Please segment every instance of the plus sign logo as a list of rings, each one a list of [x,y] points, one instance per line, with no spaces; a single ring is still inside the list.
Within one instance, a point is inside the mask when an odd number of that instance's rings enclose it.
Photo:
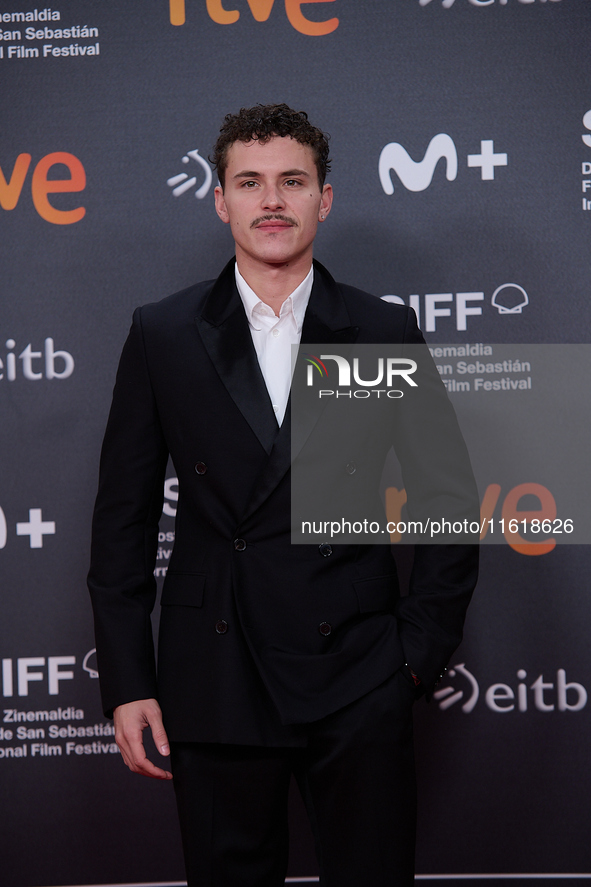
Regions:
[[[431,139],[422,160],[414,161],[403,146],[397,142],[388,143],[381,151],[378,164],[379,177],[384,192],[389,195],[394,193],[395,187],[392,177],[392,172],[396,173],[397,177],[406,189],[414,192],[425,191],[432,182],[439,160],[445,160],[445,174],[448,181],[455,181],[458,173],[458,155],[456,146],[452,138],[447,133],[439,133]],[[508,166],[508,156],[506,152],[496,152],[493,139],[480,140],[480,153],[467,154],[467,168],[480,168],[480,181],[495,181],[495,169]]]
[[[469,154],[467,158],[468,167],[473,168],[481,168],[481,180],[494,180],[495,176],[495,167],[500,166],[507,166],[507,153],[494,153],[494,142],[491,140],[481,140],[481,154]]]
[[[54,535],[56,532],[56,526],[54,521],[43,520],[42,512],[42,508],[30,508],[28,521],[16,522],[16,536],[29,536],[29,548],[43,548],[43,537],[47,535]],[[3,510],[0,506],[0,549],[5,548],[7,541],[7,521]]]

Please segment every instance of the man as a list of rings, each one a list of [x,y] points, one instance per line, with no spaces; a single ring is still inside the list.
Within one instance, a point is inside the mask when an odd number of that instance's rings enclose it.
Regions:
[[[324,178],[329,167],[327,138],[303,114],[280,104],[245,109],[226,118],[212,157],[220,180],[214,199],[219,218],[231,226],[237,253],[216,281],[205,282],[137,311],[122,356],[102,455],[89,582],[95,613],[98,660],[105,711],[114,715],[117,743],[130,770],[165,780],[172,775],[146,758],[141,736],[148,725],[161,755],[171,755],[189,885],[237,887],[276,887],[284,881],[287,856],[287,792],[292,772],[299,782],[315,835],[322,881],[328,887],[411,885],[413,877],[415,801],[411,708],[418,693],[431,690],[460,640],[465,611],[476,579],[476,553],[472,546],[418,546],[409,597],[400,598],[389,545],[290,545],[290,345],[299,343],[422,343],[413,312],[337,283],[312,257],[317,226],[329,216],[334,192]],[[170,453],[179,479],[176,539],[163,591],[156,674],[150,619],[156,592],[153,574],[165,468]]]

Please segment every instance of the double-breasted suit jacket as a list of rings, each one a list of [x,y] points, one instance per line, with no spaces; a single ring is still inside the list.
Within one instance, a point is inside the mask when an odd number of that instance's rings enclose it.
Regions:
[[[400,598],[394,560],[388,545],[290,545],[290,412],[279,429],[259,366],[230,262],[219,277],[137,310],[121,359],[102,453],[89,580],[95,615],[98,661],[105,712],[131,700],[156,697],[160,702],[170,740],[280,745],[299,744],[300,725],[319,719],[367,693],[408,662],[428,690],[435,683],[460,639],[466,609],[476,580],[477,554],[473,546],[417,546],[409,596]],[[422,343],[413,312],[336,282],[322,266],[315,262],[314,283],[303,326],[302,343]],[[154,569],[165,472],[170,454],[180,484],[174,546],[163,588],[156,669],[150,614],[156,601]]]

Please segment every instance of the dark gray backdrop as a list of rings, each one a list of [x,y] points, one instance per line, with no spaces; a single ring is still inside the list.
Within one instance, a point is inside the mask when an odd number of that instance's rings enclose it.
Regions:
[[[233,251],[229,234],[215,216],[211,188],[201,200],[194,196],[207,177],[193,151],[206,158],[225,113],[259,101],[287,101],[332,134],[334,211],[318,237],[316,254],[338,279],[416,306],[429,343],[570,343],[589,341],[589,227],[591,223],[591,79],[589,71],[590,4],[585,0],[341,0],[301,4],[291,0],[151,0],[125,5],[109,0],[65,0],[55,7],[0,3],[2,253],[0,559],[3,569],[0,655],[3,665],[3,717],[0,744],[4,821],[0,839],[1,881],[7,887],[174,882],[183,878],[171,786],[135,778],[124,769],[100,709],[85,574],[99,449],[118,357],[134,307],[216,274]],[[481,582],[468,620],[467,635],[439,699],[417,706],[417,751],[421,799],[418,863],[420,875],[546,875],[591,877],[588,831],[589,644],[588,551],[584,546],[559,547],[543,555],[525,555],[505,545],[484,549]],[[291,877],[314,877],[316,868],[300,808],[295,801]],[[496,518],[511,487],[544,480],[508,471],[503,477],[479,477],[482,493],[492,482],[501,485]],[[174,498],[169,497],[163,518],[158,568],[163,576],[172,544]],[[392,142],[402,146],[390,178],[394,191],[386,194],[379,175],[380,154]],[[80,178],[80,163],[87,179],[83,190],[47,194],[47,179]],[[317,23],[338,18],[315,36],[297,14]],[[529,303],[517,311],[519,291],[504,285],[516,284],[527,293]],[[176,197],[180,174],[197,181]],[[231,24],[215,21],[235,10],[240,16]],[[59,214],[84,206],[81,220]],[[580,410],[589,409],[583,384]],[[462,304],[482,313],[462,315]]]

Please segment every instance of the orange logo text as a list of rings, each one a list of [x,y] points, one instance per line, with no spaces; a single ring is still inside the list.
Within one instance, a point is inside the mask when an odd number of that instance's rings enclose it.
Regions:
[[[310,36],[323,36],[335,31],[339,24],[339,19],[335,17],[321,22],[311,21],[304,16],[301,7],[306,4],[335,2],[335,0],[284,0],[287,18],[294,29],[303,34]],[[235,9],[226,9],[223,5],[223,0],[206,0],[206,7],[210,18],[218,24],[229,25],[237,22],[241,13]],[[250,9],[253,17],[257,22],[265,22],[270,16],[275,0],[247,0]],[[169,0],[170,20],[171,24],[178,26],[185,24],[186,17],[185,6],[185,0]],[[232,0],[227,0],[229,6],[233,5]]]
[[[535,556],[546,554],[556,547],[556,539],[551,537],[539,542],[527,541],[520,533],[520,525],[531,521],[548,522],[551,526],[557,515],[556,502],[551,492],[540,483],[523,483],[512,488],[504,498],[497,527],[501,526],[501,531],[506,541],[515,551],[524,555]],[[484,539],[493,525],[493,518],[501,493],[501,486],[497,484],[489,484],[485,491],[481,504],[480,515],[481,533],[479,538]],[[401,521],[401,512],[408,499],[405,489],[399,490],[395,487],[387,487],[385,497],[385,507],[388,520],[397,523]],[[533,496],[539,501],[539,508],[532,510],[522,510],[518,507],[523,496]],[[391,534],[391,542],[396,543],[401,541],[400,532]]]
[[[53,152],[40,159],[32,172],[31,187],[32,200],[36,210],[43,219],[53,224],[64,225],[76,223],[84,217],[87,210],[82,206],[67,210],[55,208],[50,201],[48,195],[53,193],[78,192],[84,190],[86,183],[86,176],[84,168],[80,160],[72,154],[65,152]],[[18,204],[32,159],[29,153],[20,153],[17,158],[11,173],[8,178],[0,168],[0,206],[5,210],[13,210]],[[58,164],[66,167],[69,173],[68,178],[47,178],[51,168]]]

